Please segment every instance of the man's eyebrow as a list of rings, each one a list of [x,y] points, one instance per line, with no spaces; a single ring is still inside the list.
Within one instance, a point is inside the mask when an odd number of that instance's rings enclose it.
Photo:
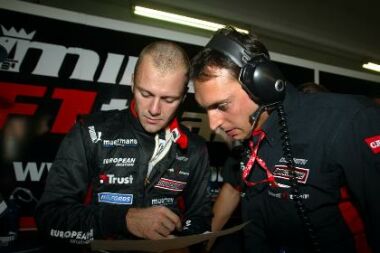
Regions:
[[[160,98],[167,99],[179,99],[182,97],[180,96],[163,96]]]
[[[212,109],[216,109],[219,105],[226,103],[228,103],[228,99],[223,99],[225,100],[218,101],[213,103],[213,104],[203,107],[204,109],[208,110]]]
[[[137,86],[136,85],[136,89],[137,89],[141,91],[146,92],[150,94],[153,94],[151,92],[141,87]]]
[[[177,96],[173,95],[173,96],[171,95],[167,95],[169,96],[163,96],[159,98],[166,99],[180,99],[181,97],[182,96]],[[145,89],[141,87],[136,87],[138,90],[149,93],[149,95],[153,95],[154,97],[154,94],[148,90]]]

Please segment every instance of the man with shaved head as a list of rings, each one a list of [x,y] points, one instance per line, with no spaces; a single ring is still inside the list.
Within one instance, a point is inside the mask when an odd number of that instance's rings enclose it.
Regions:
[[[178,123],[176,113],[186,94],[189,70],[189,60],[184,50],[176,44],[168,41],[157,41],[145,47],[142,51],[137,62],[133,77],[133,98],[128,109],[120,111],[99,112],[88,116],[76,124],[63,141],[49,173],[45,190],[37,208],[36,217],[39,229],[52,239],[77,244],[88,244],[91,240],[101,238],[130,238],[161,239],[180,234],[185,235],[203,232],[209,230],[210,212],[210,202],[206,196],[207,185],[209,174],[207,149],[203,140]]]

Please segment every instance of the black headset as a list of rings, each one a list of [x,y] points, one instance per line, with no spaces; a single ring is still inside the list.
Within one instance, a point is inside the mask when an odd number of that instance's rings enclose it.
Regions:
[[[239,76],[239,81],[252,100],[258,104],[265,107],[277,104],[283,100],[285,95],[285,87],[286,83],[284,77],[275,64],[268,59],[266,55],[263,54],[252,56],[244,46],[237,41],[220,31],[213,36],[213,37],[206,46],[206,47],[217,51],[229,58],[237,65],[241,68]]]

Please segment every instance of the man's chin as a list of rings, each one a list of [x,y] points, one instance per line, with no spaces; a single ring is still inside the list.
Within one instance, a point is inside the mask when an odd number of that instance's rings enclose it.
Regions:
[[[243,133],[237,137],[240,137],[235,139],[235,140],[242,141],[249,139],[251,137],[251,133],[250,132],[248,133],[244,133],[243,135]]]
[[[144,124],[142,125],[145,131],[149,133],[154,134],[158,132],[162,129],[162,126],[148,124]]]
[[[248,137],[244,138],[243,136],[239,135],[232,137],[233,140],[238,141],[242,141],[246,139],[248,139]]]

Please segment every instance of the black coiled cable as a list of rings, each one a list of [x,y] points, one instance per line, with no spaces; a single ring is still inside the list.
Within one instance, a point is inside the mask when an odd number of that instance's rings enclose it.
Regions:
[[[306,229],[313,248],[314,252],[321,252],[319,241],[316,235],[314,228],[308,215],[304,204],[300,195],[299,184],[297,180],[296,170],[294,164],[293,156],[290,142],[288,129],[287,120],[283,105],[280,103],[277,107],[280,129],[282,144],[283,151],[287,166],[290,171],[290,175],[291,193],[293,197],[294,202],[296,206],[297,212],[303,223]]]

